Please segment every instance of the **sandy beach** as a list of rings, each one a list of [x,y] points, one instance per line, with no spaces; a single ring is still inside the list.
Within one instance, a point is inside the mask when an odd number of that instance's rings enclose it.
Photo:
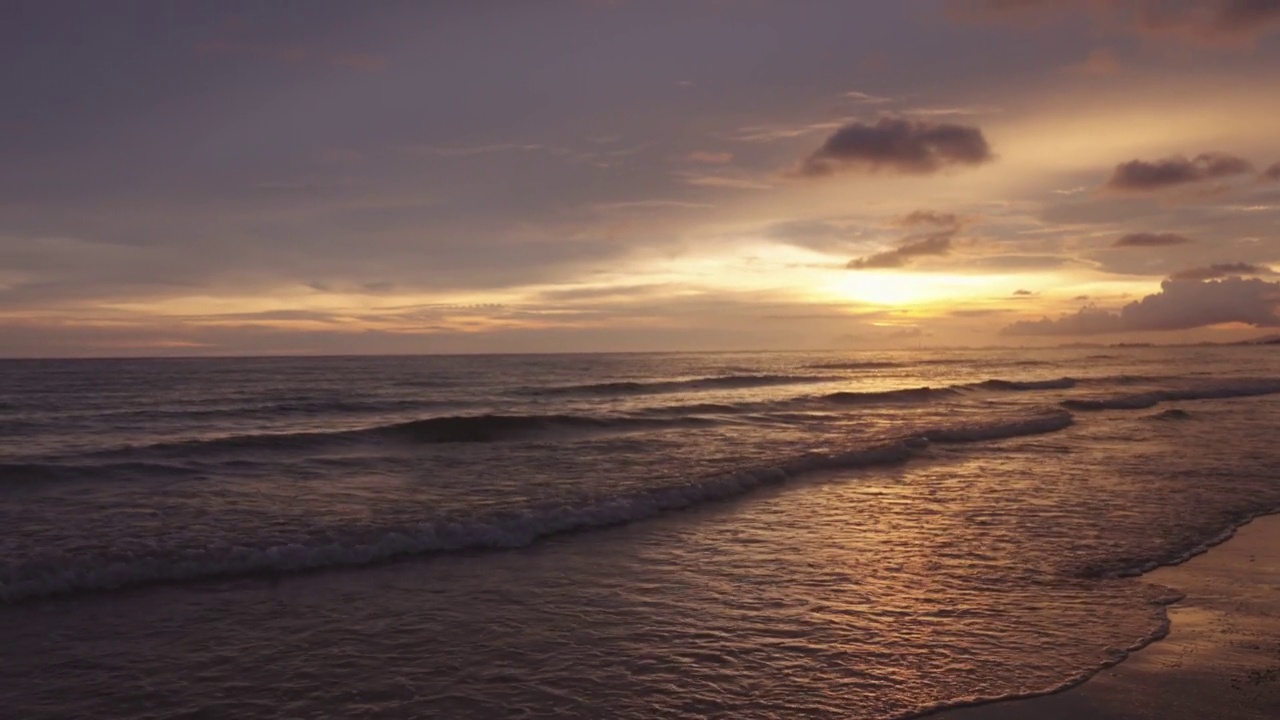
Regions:
[[[1076,687],[1057,694],[948,711],[932,716],[936,720],[1011,720],[1017,718],[1067,719],[1094,718],[1137,720],[1218,718],[1246,720],[1280,718],[1280,515],[1260,518],[1239,530],[1234,537],[1183,564],[1155,570],[1144,579],[1182,591],[1187,597],[1168,608],[1172,625],[1169,635]]]

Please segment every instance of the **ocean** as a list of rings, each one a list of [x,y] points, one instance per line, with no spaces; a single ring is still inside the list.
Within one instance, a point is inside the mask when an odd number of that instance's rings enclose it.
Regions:
[[[1042,693],[1075,684],[1163,635],[1176,590],[1144,582],[1142,572],[1199,553],[1254,516],[1280,510],[1280,356],[1275,347],[1221,347],[791,353],[68,360],[0,360],[0,715],[17,718],[693,718],[904,718],[963,704]]]

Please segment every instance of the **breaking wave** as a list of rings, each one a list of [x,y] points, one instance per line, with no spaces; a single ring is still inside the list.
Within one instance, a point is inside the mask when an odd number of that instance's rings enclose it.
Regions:
[[[730,498],[812,472],[877,466],[907,461],[931,443],[975,442],[1054,432],[1073,424],[1071,413],[1056,412],[994,422],[921,430],[882,445],[829,453],[808,453],[777,464],[696,478],[680,483],[554,505],[546,504],[473,518],[435,519],[410,526],[387,527],[372,532],[358,528],[317,528],[314,535],[253,544],[211,544],[201,548],[179,550],[157,547],[114,555],[86,556],[53,555],[18,561],[0,560],[0,601],[12,603],[43,597],[90,591],[104,591],[146,584],[304,571],[333,567],[366,565],[402,557],[448,551],[522,547],[546,536],[623,524],[713,501]]]
[[[905,402],[925,402],[956,395],[958,390],[951,388],[933,388],[925,386],[921,387],[882,391],[859,392],[851,391],[836,392],[821,396],[819,400],[826,402],[838,404],[863,404]]]
[[[1057,379],[1033,381],[1015,381],[999,379],[992,379],[975,384],[974,387],[990,390],[1011,391],[1024,391],[1058,389],[1069,389],[1074,387],[1079,383],[1076,379],[1067,377]]]

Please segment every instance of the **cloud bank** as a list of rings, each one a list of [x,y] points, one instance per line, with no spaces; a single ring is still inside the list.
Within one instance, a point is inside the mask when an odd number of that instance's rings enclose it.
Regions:
[[[806,177],[824,177],[843,171],[877,171],[884,170],[908,174],[931,174],[952,166],[976,166],[994,159],[990,146],[979,128],[964,125],[885,117],[874,123],[855,122],[838,128],[821,146],[802,161],[796,173]]]
[[[1113,247],[1163,247],[1186,244],[1195,242],[1189,238],[1178,234],[1167,233],[1130,233],[1119,238],[1113,243]]]
[[[1170,279],[1162,283],[1160,292],[1126,305],[1116,313],[1090,306],[1083,308],[1076,313],[1058,318],[1016,322],[1002,329],[1001,334],[1013,336],[1070,336],[1152,331],[1182,330],[1224,323],[1243,323],[1257,327],[1280,327],[1280,283],[1235,277],[1222,280],[1206,282]]]
[[[1278,274],[1269,267],[1239,262],[1235,263],[1216,264],[1206,267],[1194,268],[1178,272],[1171,275],[1171,279],[1180,280],[1207,280],[1244,275],[1273,275]]]

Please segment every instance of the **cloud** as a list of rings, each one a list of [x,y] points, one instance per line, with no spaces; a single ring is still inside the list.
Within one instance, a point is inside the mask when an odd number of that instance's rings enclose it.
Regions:
[[[707,187],[746,190],[771,190],[773,186],[744,177],[738,177],[722,175],[714,175],[690,173],[678,173],[674,176],[685,184],[700,187]]]
[[[1172,274],[1170,279],[1181,280],[1209,280],[1244,275],[1274,275],[1278,274],[1269,267],[1240,262],[1234,263],[1216,264],[1206,267],[1188,269]]]
[[[1029,336],[1090,335],[1129,332],[1183,330],[1225,323],[1243,323],[1258,327],[1280,327],[1280,283],[1233,277],[1223,280],[1203,282],[1188,280],[1166,280],[1161,285],[1161,291],[1126,305],[1116,313],[1091,306],[1083,308],[1076,313],[1058,318],[1016,322],[1002,329],[1004,335]]]
[[[905,227],[912,227],[922,225],[930,225],[948,227],[961,225],[960,217],[952,213],[945,213],[923,210],[916,210],[896,220],[898,225]]]
[[[742,142],[774,142],[782,140],[787,140],[810,134],[832,130],[841,127],[841,122],[824,121],[815,123],[801,124],[775,124],[757,125],[742,127],[726,137],[731,140]]]
[[[1259,179],[1264,181],[1273,182],[1280,182],[1280,162],[1277,162],[1269,167],[1261,173]]]
[[[1124,191],[1157,191],[1176,186],[1218,179],[1251,172],[1255,169],[1251,163],[1243,158],[1223,153],[1211,152],[1198,155],[1190,159],[1181,154],[1154,161],[1133,160],[1117,165],[1112,175],[1106,184],[1107,188]]]
[[[949,254],[953,237],[950,231],[928,236],[922,239],[907,243],[895,249],[848,261],[847,268],[856,270],[897,268],[906,265],[911,258],[923,256],[941,256]]]
[[[924,210],[917,210],[895,220],[893,224],[908,228],[928,227],[933,229],[921,234],[908,235],[898,248],[851,260],[846,266],[849,270],[878,269],[904,267],[913,257],[928,256],[942,256],[950,253],[954,237],[963,227],[963,220],[955,214]]]
[[[926,107],[908,108],[900,112],[905,115],[931,117],[983,115],[994,114],[1003,112],[1002,108],[989,105],[962,105],[960,106]]]
[[[726,164],[732,162],[734,155],[728,152],[712,152],[699,150],[691,153],[685,157],[690,162],[706,164]]]
[[[1034,292],[1024,289],[1018,289],[1013,292],[1013,296],[1020,296],[1025,297],[1030,296],[1034,296],[1035,294]]]
[[[882,104],[892,102],[894,98],[883,96],[879,96],[857,91],[850,91],[843,94],[844,98],[857,102],[869,104]]]
[[[1246,45],[1280,27],[1280,4],[1272,0],[1198,0],[1194,2],[1175,0],[948,0],[947,6],[952,17],[962,20],[995,21],[1021,23],[1041,23],[1073,13],[1089,13],[1099,27],[1150,37],[1169,37],[1193,44],[1210,45]]]
[[[1120,71],[1121,67],[1120,63],[1114,52],[1107,48],[1094,49],[1082,62],[1067,67],[1066,71],[1080,74],[1098,76],[1114,75]]]
[[[974,166],[991,161],[994,156],[981,130],[975,127],[955,124],[886,117],[874,123],[854,122],[840,127],[816,150],[803,160],[795,173],[808,177],[821,177],[848,170],[878,171],[882,169],[911,174],[929,174],[954,166]]]
[[[1112,247],[1164,247],[1192,243],[1191,239],[1181,235],[1165,232],[1167,233],[1130,233],[1119,238],[1113,243]]]

